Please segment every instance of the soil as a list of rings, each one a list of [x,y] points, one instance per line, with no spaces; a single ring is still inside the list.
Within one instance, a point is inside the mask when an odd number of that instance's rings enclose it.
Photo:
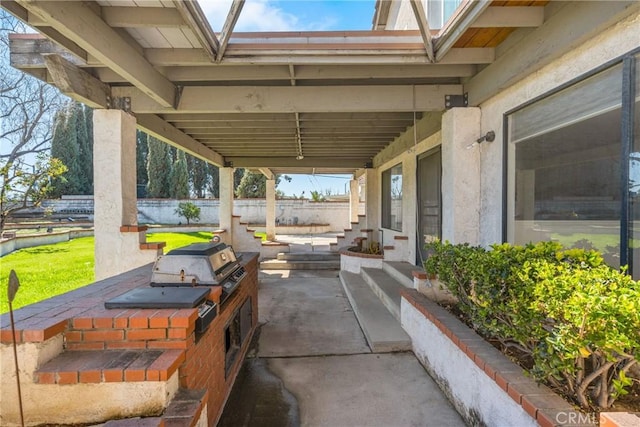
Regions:
[[[512,361],[528,371],[533,367],[533,360],[529,355],[514,348],[505,348],[498,340],[489,338],[483,335],[475,329],[469,320],[461,310],[455,305],[440,304],[447,310],[497,349],[507,356]],[[618,397],[612,406],[606,409],[594,408],[594,412],[633,412],[640,413],[640,377],[637,377],[635,382],[627,395]],[[570,397],[560,391],[561,390],[553,390],[568,402],[574,405],[577,404]],[[553,389],[550,385],[543,382],[544,384]]]

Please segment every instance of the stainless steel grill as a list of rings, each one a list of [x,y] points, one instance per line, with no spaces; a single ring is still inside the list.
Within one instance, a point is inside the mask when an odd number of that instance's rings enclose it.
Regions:
[[[158,287],[183,286],[222,286],[222,303],[238,286],[246,274],[245,270],[240,264],[232,248],[223,243],[198,243],[173,250],[158,258],[154,266],[151,281],[151,286]]]

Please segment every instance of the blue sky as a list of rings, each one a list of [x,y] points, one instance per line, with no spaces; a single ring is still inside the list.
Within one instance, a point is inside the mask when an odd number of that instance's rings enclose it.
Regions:
[[[375,0],[328,0],[324,1],[310,0],[246,0],[234,31],[297,31],[370,30],[372,26],[371,22],[375,11]],[[286,194],[300,196],[304,190],[305,197],[310,197],[311,191],[318,191],[324,194],[327,190],[334,194],[345,194],[349,189],[349,175],[288,175],[292,177],[292,182],[282,181],[278,188]],[[214,32],[220,32],[232,0],[199,0],[200,5],[207,16]]]
[[[287,182],[283,178],[277,188],[290,196],[294,195],[300,197],[304,191],[304,198],[311,198],[311,191],[317,191],[323,195],[329,190],[331,195],[346,194],[349,192],[349,180],[353,177],[350,175],[327,175],[321,174],[313,175],[287,174],[292,178],[291,182]]]
[[[318,31],[335,30],[370,30],[375,8],[375,0],[327,0],[323,1],[313,0],[246,0],[235,28],[236,31],[297,31],[314,30]],[[216,32],[220,31],[230,7],[231,0],[199,0],[200,5],[208,18],[212,28]]]

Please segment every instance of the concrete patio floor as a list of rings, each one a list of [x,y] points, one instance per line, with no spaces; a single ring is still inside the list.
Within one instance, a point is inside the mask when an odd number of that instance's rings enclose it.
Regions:
[[[261,326],[222,415],[219,426],[399,426],[464,426],[463,421],[435,383],[411,353],[372,353],[365,340],[335,271],[265,271],[260,273],[259,306],[259,321]]]

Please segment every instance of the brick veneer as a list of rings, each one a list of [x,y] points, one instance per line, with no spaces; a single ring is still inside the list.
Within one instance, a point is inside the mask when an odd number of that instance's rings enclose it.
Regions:
[[[494,347],[444,309],[415,290],[409,289],[401,289],[401,296],[414,307],[432,323],[490,378],[534,419],[540,426],[551,427],[559,425],[556,419],[558,414],[576,413],[576,409],[544,385],[540,385],[524,374],[524,370],[511,361]],[[596,426],[588,423],[583,426]]]
[[[150,264],[132,271],[20,309],[15,312],[17,343],[42,342],[63,333],[65,351],[39,368],[33,376],[37,383],[66,385],[80,383],[148,381],[166,381],[177,369],[181,388],[192,390],[205,390],[208,425],[214,425],[220,415],[250,343],[258,318],[258,253],[245,253],[241,259],[247,274],[241,285],[218,309],[218,314],[202,336],[195,333],[197,309],[104,309],[104,302],[133,288],[149,286],[151,271]],[[252,304],[252,325],[233,365],[225,376],[225,329],[232,317],[249,297]],[[0,316],[0,343],[12,343],[8,314]],[[214,287],[208,298],[219,302],[220,288]]]

